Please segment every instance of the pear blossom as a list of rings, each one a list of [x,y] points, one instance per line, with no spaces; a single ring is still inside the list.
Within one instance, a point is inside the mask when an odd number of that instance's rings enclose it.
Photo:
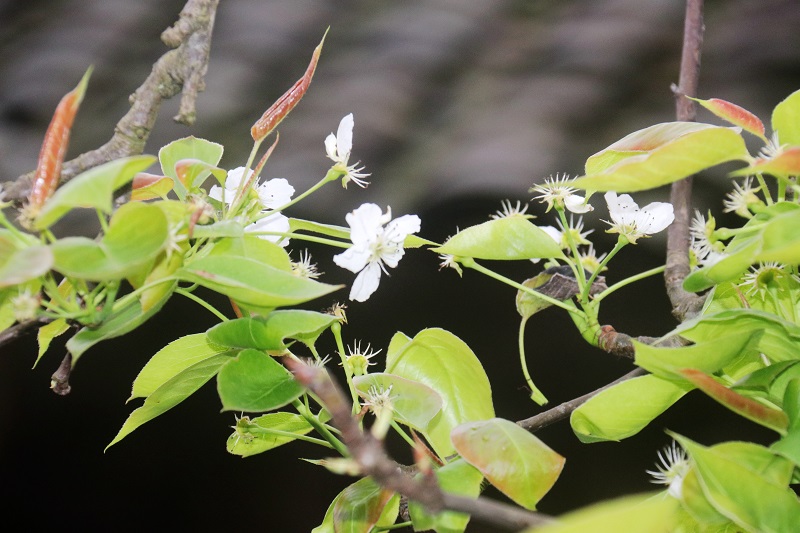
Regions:
[[[282,178],[268,180],[261,184],[258,176],[253,183],[261,205],[264,209],[261,218],[255,222],[245,227],[245,232],[258,233],[288,233],[290,229],[288,218],[279,212],[270,212],[281,207],[289,202],[296,189]],[[209,196],[230,206],[235,199],[238,190],[244,178],[244,167],[239,167],[228,172],[224,188],[216,185],[212,186],[209,191]],[[258,237],[277,243],[284,247],[288,245],[289,240],[280,235],[271,235],[263,234]],[[253,171],[249,170],[248,177],[253,176]]]
[[[521,216],[528,219],[536,218],[532,215],[527,214],[528,205],[527,203],[523,206],[520,201],[516,201],[516,205],[512,205],[510,200],[503,200],[501,203],[502,209],[495,212],[496,214],[489,215],[491,219],[496,220],[504,218],[508,218],[514,216]]]
[[[724,248],[724,244],[714,237],[715,225],[715,218],[709,214],[709,221],[696,209],[695,213],[690,225],[690,235],[692,240],[690,248],[694,255],[699,266],[710,266],[716,263],[725,257]]]
[[[359,167],[359,162],[349,165],[349,160],[352,148],[352,135],[354,124],[353,114],[352,113],[345,116],[340,122],[336,134],[330,133],[325,140],[325,146],[327,155],[335,164],[333,168],[334,169],[344,173],[342,180],[342,185],[345,189],[351,180],[360,187],[365,188],[369,183],[365,178],[371,175],[368,173],[363,173],[364,167]]]
[[[593,207],[587,203],[585,197],[574,194],[577,190],[570,185],[574,180],[568,175],[557,175],[546,178],[543,184],[534,185],[529,191],[540,193],[533,199],[540,199],[540,203],[547,203],[547,207],[546,212],[549,212],[555,205],[561,208],[565,208],[571,212],[579,214],[586,213],[593,210]]]
[[[362,302],[367,300],[378,287],[382,271],[388,275],[386,267],[395,268],[404,254],[403,244],[406,237],[420,230],[421,221],[417,215],[405,215],[394,220],[391,219],[391,208],[384,214],[378,205],[367,202],[345,216],[351,230],[350,237],[353,245],[344,252],[333,257],[334,262],[341,267],[358,274],[355,280],[349,296],[351,300]]]
[[[658,456],[660,464],[656,464],[657,471],[645,471],[652,476],[651,483],[668,485],[668,491],[669,495],[677,499],[681,499],[682,495],[682,483],[690,468],[689,458],[685,451],[673,441],[671,445],[658,452]]]
[[[613,227],[606,232],[617,233],[627,238],[630,243],[635,244],[638,239],[660,232],[670,225],[674,219],[674,212],[673,207],[670,203],[658,202],[651,203],[641,209],[633,200],[630,195],[624,194],[619,196],[614,192],[609,191],[604,196],[608,206],[611,222],[605,221]]]
[[[734,190],[726,194],[726,198],[723,202],[724,208],[724,212],[733,212],[745,218],[753,218],[749,206],[755,204],[759,204],[763,205],[763,202],[754,194],[759,191],[762,187],[752,187],[752,177],[747,177],[741,184],[734,182]]]

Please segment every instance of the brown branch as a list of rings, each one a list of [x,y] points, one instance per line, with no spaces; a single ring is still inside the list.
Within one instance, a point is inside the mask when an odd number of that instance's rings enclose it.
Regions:
[[[666,289],[672,306],[672,313],[680,322],[698,313],[703,303],[704,298],[683,289],[683,282],[690,272],[688,251],[690,244],[689,234],[692,176],[672,184],[670,200],[674,208],[675,220],[668,229],[667,240],[666,268],[664,273]],[[678,121],[694,121],[696,114],[694,102],[684,96],[697,96],[704,27],[703,22],[703,0],[687,0],[684,25],[684,34],[679,83],[677,87],[672,87],[676,97],[676,113]]]
[[[174,119],[182,124],[193,125],[196,116],[195,105],[197,94],[204,89],[204,77],[207,70],[212,31],[218,0],[188,0],[174,26],[162,32],[162,41],[173,49],[167,52],[156,61],[149,76],[130,98],[131,108],[117,124],[112,138],[101,147],[83,154],[62,165],[61,184],[88,169],[118,158],[141,154],[153,127],[162,102],[181,92],[180,110]],[[28,196],[34,172],[30,172],[5,185],[6,199],[20,201]]]
[[[352,407],[341,389],[324,369],[308,365],[286,356],[282,361],[293,373],[298,382],[309,388],[319,399],[331,416],[333,424],[340,430],[342,439],[351,454],[351,458],[356,461],[365,475],[369,475],[380,485],[420,503],[431,512],[439,512],[446,509],[466,513],[480,521],[510,530],[515,530],[551,522],[551,518],[538,513],[532,513],[510,505],[480,497],[475,499],[445,493],[439,487],[434,475],[423,475],[417,480],[404,471],[402,467],[387,455],[381,442],[370,433],[362,431],[357,422],[352,416]]]
[[[535,432],[554,423],[569,417],[574,410],[594,396],[603,391],[619,383],[638,376],[644,375],[648,372],[641,368],[637,368],[612,382],[591,392],[563,403],[535,416],[515,422],[522,427],[531,432]]]
[[[9,327],[4,330],[0,331],[0,347],[11,343],[38,328],[50,322],[50,319],[38,318],[17,323]]]

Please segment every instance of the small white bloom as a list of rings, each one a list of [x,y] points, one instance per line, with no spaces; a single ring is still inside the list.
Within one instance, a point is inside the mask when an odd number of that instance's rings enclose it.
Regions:
[[[253,186],[257,192],[261,206],[265,208],[260,219],[244,228],[246,232],[257,233],[288,233],[290,229],[288,218],[279,212],[269,213],[273,210],[281,207],[289,202],[296,189],[282,178],[268,180],[260,185],[258,176],[253,182]],[[228,171],[224,189],[216,185],[212,186],[209,191],[209,196],[230,206],[235,199],[236,194],[244,178],[244,166]],[[258,237],[277,243],[284,247],[288,245],[289,239],[281,235],[271,235],[263,234]],[[249,169],[248,177],[253,176],[253,171]]]
[[[711,266],[726,256],[723,251],[724,247],[723,243],[718,241],[714,238],[715,224],[715,219],[709,214],[708,222],[697,209],[690,225],[690,235],[692,239],[691,248],[700,266]]]
[[[545,179],[543,184],[534,185],[529,191],[540,193],[533,199],[540,199],[540,203],[547,203],[547,207],[546,211],[550,211],[554,205],[565,208],[574,213],[580,214],[592,211],[593,207],[587,203],[584,197],[574,194],[578,190],[570,185],[574,180],[568,175],[562,175],[557,174]]]
[[[367,203],[345,216],[351,230],[350,237],[353,245],[344,252],[333,257],[334,262],[339,266],[358,274],[350,293],[350,299],[362,302],[367,300],[378,287],[382,271],[388,274],[386,267],[395,268],[405,252],[403,245],[406,236],[420,231],[421,221],[417,215],[405,215],[392,221],[390,208],[384,215],[376,204]]]
[[[600,266],[607,254],[605,252],[598,257],[592,243],[590,243],[587,249],[583,251],[579,251],[579,260],[584,269],[593,274]],[[603,271],[607,270],[607,267],[603,267]]]
[[[673,206],[669,203],[659,202],[653,202],[641,209],[633,200],[630,195],[624,194],[619,196],[614,192],[609,191],[604,195],[612,222],[607,222],[613,227],[607,232],[623,234],[631,244],[635,244],[637,239],[657,233],[663,230],[673,222],[674,218]]]
[[[353,113],[347,115],[341,120],[336,134],[331,133],[325,140],[326,156],[336,163],[333,168],[346,174],[342,179],[342,185],[345,189],[351,180],[360,187],[365,188],[369,183],[365,178],[371,175],[368,173],[363,173],[364,167],[359,167],[359,162],[349,165],[349,160],[352,148],[352,139],[354,123]]]
[[[360,341],[356,341],[352,347],[347,346],[348,354],[345,358],[344,365],[349,374],[357,376],[362,376],[368,373],[368,367],[377,363],[369,361],[383,350],[372,350],[369,342],[362,351]]]
[[[764,147],[759,151],[759,157],[765,159],[771,159],[776,157],[782,154],[786,145],[781,145],[779,138],[778,132],[776,130],[771,136]]]
[[[528,204],[522,206],[520,201],[517,201],[515,206],[512,205],[510,200],[503,200],[501,203],[502,209],[497,211],[496,214],[490,215],[490,218],[495,220],[503,218],[508,218],[514,216],[521,216],[528,219],[536,218],[532,215],[527,214]]]
[[[645,471],[653,477],[651,483],[668,485],[668,493],[673,497],[680,500],[682,496],[682,486],[683,480],[689,471],[690,467],[689,457],[683,449],[673,441],[671,445],[658,452],[658,456],[660,464],[656,464],[657,471]]]
[[[292,273],[296,276],[303,278],[312,279],[318,278],[321,274],[318,270],[316,264],[311,262],[311,257],[309,251],[305,250],[300,253],[300,260],[295,262],[291,262]]]
[[[763,204],[763,202],[754,194],[759,191],[760,187],[752,188],[752,177],[747,177],[741,184],[734,182],[734,190],[726,194],[725,200],[723,200],[724,212],[733,212],[745,218],[753,218],[749,208],[749,204]]]

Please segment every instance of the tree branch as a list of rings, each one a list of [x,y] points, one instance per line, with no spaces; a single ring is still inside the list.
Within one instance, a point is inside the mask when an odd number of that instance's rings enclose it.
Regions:
[[[688,252],[690,244],[689,234],[692,176],[672,184],[670,200],[674,208],[675,219],[668,229],[667,240],[666,268],[664,274],[667,293],[673,308],[672,313],[680,322],[698,313],[704,301],[702,297],[684,290],[682,285],[690,270]],[[677,87],[672,88],[676,98],[676,113],[678,121],[694,121],[696,114],[694,102],[685,97],[697,95],[704,27],[703,22],[703,0],[687,0],[684,25],[684,34],[679,83]]]
[[[484,498],[474,499],[445,493],[439,488],[435,475],[431,472],[416,480],[387,455],[381,442],[370,433],[362,431],[357,422],[352,416],[352,407],[341,389],[324,369],[312,366],[285,356],[282,361],[293,373],[296,379],[314,393],[331,415],[333,423],[341,432],[342,440],[365,475],[369,475],[380,485],[420,503],[433,513],[447,509],[470,514],[474,519],[510,530],[515,530],[551,522],[551,518],[538,513],[532,513],[516,507]]]
[[[173,49],[167,52],[156,61],[149,76],[130,98],[131,108],[117,124],[112,138],[101,147],[80,155],[62,166],[61,183],[66,182],[83,171],[115,159],[143,153],[146,142],[152,130],[162,102],[181,92],[180,111],[174,118],[178,122],[189,125],[193,124],[196,116],[195,105],[198,93],[204,90],[204,77],[207,70],[213,24],[219,0],[188,0],[175,24],[162,33],[162,41]],[[28,196],[34,172],[30,172],[5,185],[6,199],[20,201]]]

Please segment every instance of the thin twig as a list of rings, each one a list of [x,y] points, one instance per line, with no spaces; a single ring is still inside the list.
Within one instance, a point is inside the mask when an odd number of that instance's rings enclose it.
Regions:
[[[376,483],[422,504],[432,513],[448,509],[469,514],[477,520],[511,530],[549,523],[552,519],[543,514],[529,512],[513,506],[481,497],[474,499],[445,493],[441,490],[433,473],[414,478],[386,454],[381,441],[368,432],[364,432],[352,416],[352,406],[339,386],[324,369],[304,364],[300,361],[288,357],[281,360],[293,373],[296,379],[314,393],[331,415],[333,424],[339,429],[343,441],[351,454],[351,458],[357,462],[363,474],[371,476]]]
[[[42,318],[40,319],[34,319],[18,323],[11,326],[0,332],[0,347],[13,342],[19,338],[50,322],[50,320]]]
[[[603,391],[619,383],[638,376],[644,375],[648,372],[641,368],[637,368],[616,380],[596,390],[563,403],[544,412],[529,418],[517,421],[518,425],[531,432],[535,432],[554,423],[569,417],[574,410],[594,396]]]
[[[162,41],[173,49],[167,52],[156,61],[149,76],[130,98],[131,108],[117,124],[112,138],[101,147],[83,154],[68,162],[64,162],[60,182],[64,183],[85,170],[119,158],[143,153],[146,142],[154,125],[162,102],[180,93],[181,99],[179,114],[174,119],[190,126],[195,120],[195,104],[198,93],[204,90],[204,77],[207,70],[212,31],[217,7],[219,0],[188,0],[174,26],[162,32]],[[30,172],[5,185],[6,199],[20,201],[28,196],[34,172]]]
[[[674,208],[675,220],[668,229],[667,240],[666,268],[664,273],[666,289],[673,309],[672,313],[680,322],[698,313],[705,299],[683,289],[683,281],[690,272],[688,251],[690,244],[689,233],[692,180],[691,176],[672,184],[670,200]],[[679,83],[677,87],[672,86],[676,99],[676,113],[678,121],[694,121],[696,114],[694,102],[684,96],[697,96],[704,27],[703,22],[703,0],[687,0],[684,25],[684,34]]]

